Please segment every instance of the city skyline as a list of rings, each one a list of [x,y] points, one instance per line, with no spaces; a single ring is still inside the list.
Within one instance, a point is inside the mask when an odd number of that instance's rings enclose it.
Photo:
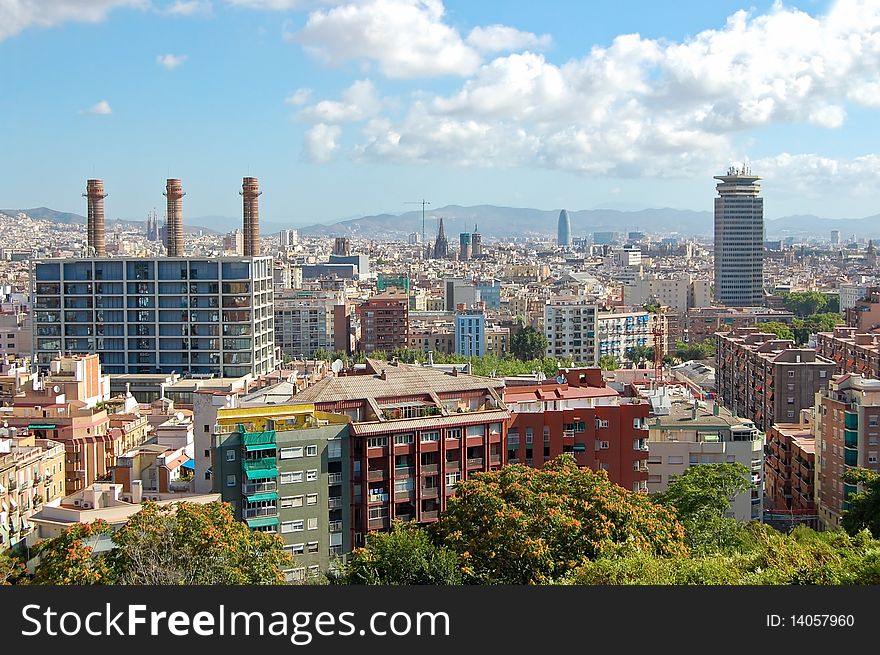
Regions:
[[[434,206],[487,204],[554,209],[673,207],[709,211],[713,196],[712,175],[745,160],[765,180],[766,218],[809,213],[838,219],[876,214],[876,185],[880,162],[870,127],[880,101],[871,74],[880,55],[871,40],[880,26],[880,9],[865,2],[737,3],[679,3],[675,11],[631,1],[612,10],[561,3],[540,6],[429,0],[367,0],[355,3],[248,0],[102,0],[85,7],[74,1],[0,3],[0,71],[11,93],[0,114],[9,129],[3,144],[17,155],[0,165],[7,186],[0,205],[21,208],[43,206],[85,214],[81,180],[95,177],[106,181],[108,219],[141,220],[161,202],[162,179],[177,177],[187,186],[187,216],[237,216],[241,199],[235,188],[243,175],[259,177],[267,193],[261,208],[265,221],[295,227],[381,213],[403,213],[411,199],[429,194]],[[834,198],[822,193],[827,183],[835,186]]]

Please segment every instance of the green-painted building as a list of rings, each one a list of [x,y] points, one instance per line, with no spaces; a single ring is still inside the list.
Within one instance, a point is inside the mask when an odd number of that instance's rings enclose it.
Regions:
[[[377,290],[379,294],[390,288],[396,288],[401,290],[408,294],[410,290],[410,279],[408,275],[403,274],[399,275],[379,274],[377,278]]]

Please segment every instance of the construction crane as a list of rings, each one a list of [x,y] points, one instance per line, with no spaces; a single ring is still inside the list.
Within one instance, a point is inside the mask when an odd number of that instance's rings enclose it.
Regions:
[[[661,320],[659,315],[655,315],[653,321],[654,325],[652,331],[654,342],[654,376],[655,384],[659,386],[662,376],[663,361],[664,355],[663,348],[664,338],[664,334]]]
[[[420,204],[422,207],[422,237],[421,242],[423,247],[426,241],[425,227],[425,206],[432,203],[429,201],[423,199],[419,201],[408,201],[403,204]]]

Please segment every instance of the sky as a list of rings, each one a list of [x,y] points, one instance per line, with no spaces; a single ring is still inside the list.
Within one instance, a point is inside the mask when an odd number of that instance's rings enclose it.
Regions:
[[[722,0],[581,2],[541,0],[0,0],[0,208],[48,207],[85,214],[85,180],[105,180],[107,217],[140,220],[154,207],[162,216],[165,178],[181,177],[185,191],[184,218],[241,215],[241,177],[260,178],[262,220],[294,227],[380,213],[404,213],[426,198],[429,210],[451,204],[567,209],[668,207],[712,211],[714,176],[744,162],[762,179],[766,218],[808,213],[837,219],[880,214],[880,2],[852,0],[741,3]]]

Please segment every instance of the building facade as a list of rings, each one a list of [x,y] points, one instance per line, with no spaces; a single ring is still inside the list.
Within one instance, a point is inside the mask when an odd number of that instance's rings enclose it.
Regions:
[[[597,324],[598,306],[595,298],[572,296],[560,296],[549,299],[544,306],[544,333],[548,343],[546,352],[547,356],[560,358],[569,361],[591,365],[597,362]]]
[[[169,373],[212,374],[219,377],[237,377],[248,374],[261,375],[275,369],[272,262],[270,257],[225,257],[205,259],[176,257],[156,258],[126,258],[95,258],[34,261],[32,273],[34,301],[34,346],[36,363],[44,368],[57,353],[99,353],[105,373]]]
[[[849,468],[860,467],[879,473],[878,458],[880,451],[880,380],[867,379],[860,375],[844,374],[833,379],[828,388],[820,390],[816,395],[816,409],[813,424],[815,440],[816,473],[815,486],[820,520],[826,528],[839,528],[843,512],[849,509],[848,497],[860,491],[859,485],[849,485],[841,478]]]
[[[344,414],[352,420],[349,426],[351,493],[350,515],[353,547],[363,545],[367,532],[387,530],[395,518],[427,523],[436,521],[460,480],[465,480],[482,471],[495,470],[505,463],[504,444],[509,413],[501,398],[502,381],[476,377],[429,367],[368,359],[362,373],[324,379],[294,397],[295,402],[313,403],[316,410]]]
[[[456,313],[454,326],[455,334],[455,352],[460,355],[471,357],[480,357],[486,353],[486,316],[482,310],[467,310]]]
[[[716,301],[726,306],[759,306],[763,304],[763,270],[764,234],[763,200],[760,196],[760,177],[752,175],[748,169],[731,167],[726,175],[714,177],[719,181],[716,188],[719,195],[715,198],[714,217],[714,280]]]
[[[274,320],[275,344],[283,354],[293,357],[313,357],[317,350],[333,351],[335,343],[334,328],[334,309],[339,302],[333,297],[320,297],[308,292],[291,296],[277,296],[274,305]]]
[[[816,392],[826,388],[835,370],[835,363],[818,355],[814,349],[796,347],[792,341],[779,339],[775,335],[761,332],[759,328],[744,328],[730,332],[716,333],[716,353],[715,357],[717,401],[736,416],[751,419],[758,428],[765,431],[772,424],[794,422],[802,410],[813,406]]]
[[[562,453],[571,453],[581,467],[605,471],[613,482],[632,491],[647,491],[648,425],[649,404],[638,399],[622,398],[619,393],[605,384],[600,369],[569,369],[562,371],[556,381],[531,385],[511,384],[504,389],[504,401],[511,413],[507,435],[507,463],[520,463],[537,468]]]
[[[787,526],[804,524],[818,529],[818,514],[815,501],[815,488],[816,466],[815,439],[810,424],[780,423],[768,428],[765,465],[765,519]]]
[[[875,332],[861,333],[856,328],[848,327],[835,327],[833,332],[818,333],[816,337],[817,345],[817,351],[820,355],[836,362],[838,374],[849,373],[858,373],[870,378],[880,378],[880,333]]]
[[[409,307],[408,298],[404,295],[385,294],[372,297],[357,308],[361,330],[361,340],[360,349],[367,354],[378,351],[389,352],[398,348],[406,348],[408,344],[409,320]]]
[[[646,311],[616,313],[603,312],[597,313],[597,338],[596,361],[591,363],[597,366],[599,358],[605,355],[615,357],[619,363],[628,359],[628,353],[631,348],[648,346],[653,343],[651,315]]]

